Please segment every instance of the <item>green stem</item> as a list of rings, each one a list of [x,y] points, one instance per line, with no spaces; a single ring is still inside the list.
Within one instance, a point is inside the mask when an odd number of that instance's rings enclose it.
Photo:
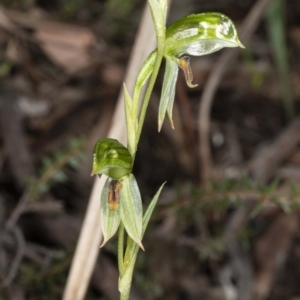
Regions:
[[[125,293],[127,294],[121,294],[120,296],[120,300],[129,300],[129,293]]]
[[[160,39],[158,39],[158,45],[157,54],[151,77],[147,88],[142,106],[137,133],[136,145],[135,149],[137,149],[141,133],[145,118],[147,109],[152,92],[159,70],[163,56],[164,50],[164,44],[165,38],[164,36]],[[118,255],[119,265],[120,279],[123,274],[127,266],[124,267],[124,226],[122,223],[120,226],[119,232]],[[126,254],[130,252],[134,257],[131,263],[133,268],[137,255],[139,248],[134,242],[130,243],[130,241],[126,249]],[[130,288],[127,291],[120,294],[120,300],[129,300]],[[129,285],[131,285],[132,273],[131,271],[128,277]]]
[[[124,225],[120,224],[119,235],[118,254],[120,278],[119,283],[119,290],[121,291],[120,298],[122,300],[129,300],[130,290],[134,266],[139,248],[135,242],[131,241],[128,236],[128,244],[126,248],[125,257],[126,262],[124,259]],[[157,53],[152,72],[143,101],[141,110],[138,122],[138,126],[136,132],[131,134],[136,134],[134,151],[130,151],[134,153],[133,157],[134,157],[137,149],[142,130],[144,124],[146,113],[153,89],[155,82],[157,78],[160,67],[163,57],[165,45],[165,28],[162,28],[162,26],[155,26],[157,42]],[[138,109],[138,102],[139,92],[134,94],[133,105],[133,111],[134,117],[137,117]],[[153,9],[157,3],[152,3],[151,9]],[[142,84],[139,84],[138,91],[142,87]],[[152,12],[152,18],[155,20],[153,12]],[[132,133],[128,132],[128,136]],[[130,254],[134,256],[128,255]]]
[[[120,277],[121,277],[124,271],[124,226],[122,222],[120,224],[118,238],[118,264]]]
[[[150,53],[144,62],[138,74],[136,81],[133,99],[133,103],[132,108],[133,113],[132,114],[134,118],[138,119],[139,109],[139,101],[142,88],[146,82],[150,77],[152,73],[156,58],[157,53],[156,55],[157,50],[156,49]]]
[[[136,143],[136,150],[138,145],[142,130],[148,106],[153,89],[155,83],[157,78],[161,63],[163,58],[165,42],[165,36],[163,36],[158,39],[158,43],[157,54],[153,69],[153,70],[145,95],[142,106],[138,124]]]

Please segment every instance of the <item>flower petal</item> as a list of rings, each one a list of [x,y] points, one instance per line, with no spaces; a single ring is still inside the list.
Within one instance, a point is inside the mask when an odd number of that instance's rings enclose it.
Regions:
[[[119,215],[119,211],[117,203],[118,201],[117,197],[118,197],[112,189],[113,189],[116,182],[109,177],[106,181],[102,191],[101,197],[100,216],[101,226],[103,234],[104,239],[100,247],[103,247],[107,242],[116,232],[119,226],[121,220]],[[122,188],[119,185],[118,188]]]
[[[142,237],[143,219],[143,213],[142,202],[140,192],[135,178],[132,173],[120,179],[122,186],[120,193],[120,216],[126,231],[131,238],[144,250],[143,246],[141,242]]]
[[[164,76],[162,89],[162,93],[159,106],[158,121],[158,131],[160,131],[167,111],[172,128],[174,128],[172,117],[172,112],[175,95],[175,88],[177,80],[178,74],[178,60],[176,59],[171,59],[171,58],[167,56],[165,57],[166,61],[166,68]]]
[[[188,56],[184,56],[179,59],[179,66],[184,72],[185,77],[187,85],[191,88],[197,87],[198,85],[199,84],[194,84],[192,83],[193,79],[193,74],[190,65],[190,57]]]

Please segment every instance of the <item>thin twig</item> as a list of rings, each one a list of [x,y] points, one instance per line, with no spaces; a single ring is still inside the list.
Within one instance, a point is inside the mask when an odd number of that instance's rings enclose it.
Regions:
[[[30,198],[30,194],[26,191],[25,191],[18,202],[18,203],[11,215],[7,222],[6,221],[6,226],[9,228],[13,228],[22,214],[25,210]]]
[[[248,168],[252,175],[257,181],[261,183],[265,183],[269,181],[272,177],[274,173],[281,163],[291,155],[291,154],[296,148],[300,141],[300,137],[299,133],[300,129],[300,118],[296,118],[287,128],[285,128],[271,144],[261,149],[251,160],[248,165]]]
[[[200,100],[200,106],[198,116],[199,140],[199,156],[201,163],[201,179],[205,181],[210,178],[212,174],[213,164],[210,149],[209,135],[210,127],[210,114],[214,95],[225,71],[227,66],[236,58],[239,53],[237,50],[229,49],[231,50],[224,50],[224,52],[216,62],[213,70],[209,77],[207,82],[204,88],[202,96]],[[273,0],[258,0],[252,8],[243,23],[240,36],[243,43],[246,44],[256,29],[267,7],[271,2]]]
[[[250,199],[246,199],[245,204],[241,207],[236,210],[231,216],[226,226],[225,231],[224,237],[230,259],[230,263],[234,274],[237,279],[237,300],[251,300],[252,298],[253,272],[253,268],[251,263],[250,254],[248,250],[243,247],[239,239],[239,234],[241,230],[245,225],[249,219],[250,215],[254,208],[256,203]]]
[[[21,215],[27,210],[29,202],[31,201],[32,195],[38,187],[48,182],[52,179],[56,171],[66,166],[72,156],[76,156],[79,152],[83,150],[83,145],[80,147],[73,148],[69,151],[62,157],[58,160],[53,163],[44,173],[41,177],[35,180],[34,184],[26,189],[23,194],[19,200],[17,205],[13,211],[10,217],[6,223],[7,227],[13,227],[17,222]],[[47,206],[48,210],[50,206],[55,209],[59,208],[59,205],[53,203],[54,205]],[[44,202],[43,204],[45,207],[46,205]]]
[[[293,205],[300,206],[300,197],[298,196],[287,193],[285,194],[271,193],[267,195],[258,191],[240,190],[234,190],[230,191],[208,191],[203,195],[199,195],[198,197],[188,198],[184,198],[170,206],[164,207],[159,210],[153,217],[153,218],[157,220],[162,218],[169,214],[172,210],[178,211],[188,207],[194,207],[200,209],[202,205],[213,205],[215,202],[224,200],[234,203],[242,200],[242,201],[246,202],[248,198],[257,203],[263,204],[263,208],[286,207]]]
[[[10,226],[6,228],[15,236],[15,239],[17,243],[17,248],[16,246],[17,251],[13,261],[11,265],[7,275],[1,284],[1,287],[6,287],[10,285],[14,279],[16,277],[19,266],[23,258],[25,251],[26,243],[23,235],[20,229],[16,226]]]

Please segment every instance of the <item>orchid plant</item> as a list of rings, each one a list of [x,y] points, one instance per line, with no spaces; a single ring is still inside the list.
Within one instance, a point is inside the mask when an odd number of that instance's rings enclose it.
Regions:
[[[159,189],[143,215],[142,200],[137,182],[132,172],[135,156],[139,142],[150,97],[163,59],[165,59],[166,63],[158,115],[158,130],[160,132],[166,113],[173,129],[172,111],[175,95],[175,89],[179,68],[183,70],[187,85],[192,88],[196,86],[193,82],[193,76],[190,64],[189,55],[200,56],[215,52],[225,47],[244,47],[239,40],[235,27],[228,17],[219,13],[205,13],[189,15],[175,22],[166,29],[167,0],[148,0],[155,29],[157,41],[157,49],[150,53],[138,73],[132,98],[128,92],[124,83],[124,96],[127,132],[127,146],[122,145],[119,141],[109,138],[100,139],[94,146],[92,175],[96,174],[100,176],[103,174],[108,176],[101,195],[101,224],[104,238],[101,248],[118,230],[118,254],[119,276],[119,289],[122,300],[129,300],[133,271],[139,248],[144,250],[142,239],[148,223],[164,184]],[[149,80],[144,98],[140,100],[142,87]],[[127,237],[127,243],[125,248],[124,243],[125,233]]]

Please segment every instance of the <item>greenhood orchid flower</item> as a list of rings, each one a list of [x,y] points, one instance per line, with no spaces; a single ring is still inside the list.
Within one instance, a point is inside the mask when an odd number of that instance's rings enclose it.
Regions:
[[[133,160],[127,148],[118,141],[114,139],[108,138],[103,138],[98,141],[95,145],[93,151],[93,162],[92,171],[91,175],[99,174],[98,175],[104,174],[113,179],[119,179],[124,176],[130,174],[132,169]]]
[[[237,32],[231,20],[225,15],[218,13],[204,13],[198,14],[190,15],[179,20],[167,28],[166,35],[165,57],[166,59],[166,70],[163,83],[162,92],[159,109],[158,124],[158,130],[160,131],[166,112],[173,129],[172,110],[174,101],[175,89],[177,78],[178,67],[180,67],[184,72],[187,85],[192,88],[197,86],[197,84],[192,84],[193,77],[189,61],[189,57],[184,55],[200,56],[209,54],[217,51],[225,47],[244,47],[241,43],[238,38]]]
[[[219,13],[202,13],[190,15],[178,20],[167,28],[164,53],[166,64],[162,90],[159,107],[158,122],[158,131],[160,131],[165,117],[166,113],[171,124],[172,128],[174,128],[172,117],[172,112],[175,94],[175,88],[178,75],[178,68],[181,68],[184,72],[187,85],[192,88],[198,86],[192,83],[193,77],[188,55],[195,56],[200,56],[209,54],[217,51],[225,47],[239,47],[244,48],[238,37],[237,32],[233,23],[227,16]],[[137,85],[143,85],[152,72],[151,68],[156,58],[156,49],[148,57],[144,63],[137,78]],[[136,97],[139,94],[140,90],[134,92]]]
[[[143,213],[141,197],[137,183],[134,176],[131,172],[133,160],[127,148],[118,141],[110,138],[103,138],[98,141],[95,146],[93,152],[93,162],[92,175],[96,174],[101,175],[103,174],[108,176],[101,195],[101,222],[104,239],[102,246],[115,234],[118,229],[121,221],[124,226],[129,236],[144,250],[141,241],[142,237]]]

